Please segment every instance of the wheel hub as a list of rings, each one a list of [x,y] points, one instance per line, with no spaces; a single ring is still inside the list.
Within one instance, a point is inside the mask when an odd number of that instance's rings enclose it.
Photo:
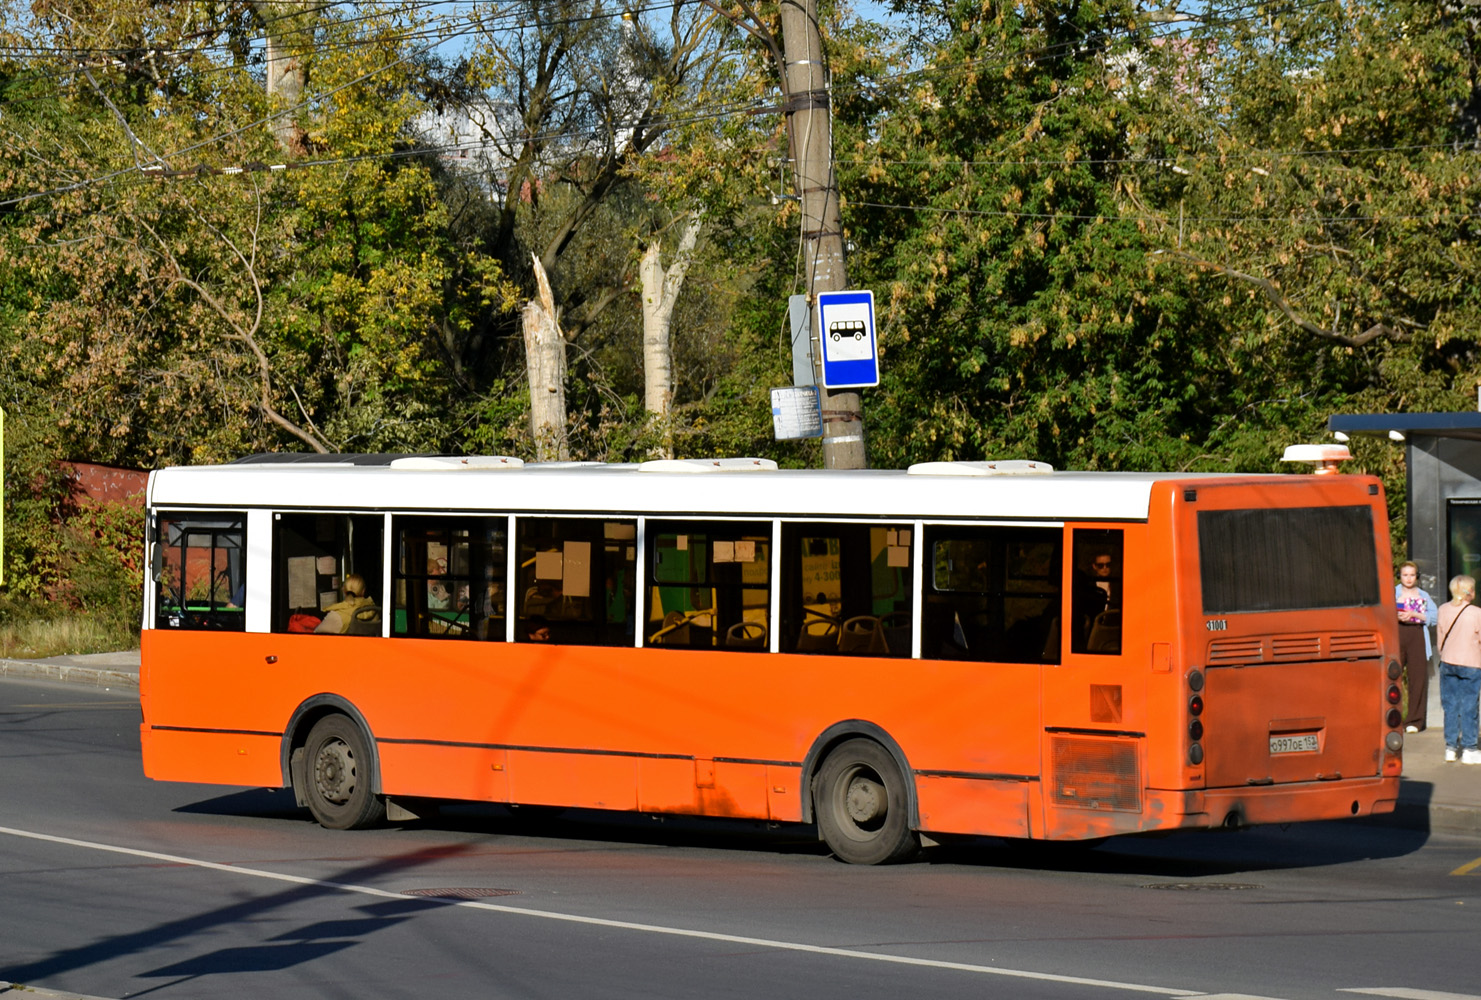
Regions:
[[[846,809],[851,819],[858,824],[872,823],[882,817],[887,812],[887,800],[882,787],[875,781],[867,777],[857,776],[849,782],[846,798]]]
[[[332,742],[321,747],[315,762],[315,783],[322,799],[335,804],[342,804],[348,801],[354,789],[355,775],[354,760],[347,745],[341,742]]]

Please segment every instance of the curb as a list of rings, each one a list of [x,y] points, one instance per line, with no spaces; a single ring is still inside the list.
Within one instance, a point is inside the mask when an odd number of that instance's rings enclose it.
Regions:
[[[0,677],[11,677],[47,680],[86,684],[106,688],[122,688],[138,690],[139,682],[137,674],[130,671],[76,666],[38,661],[0,659]],[[0,983],[0,992],[13,987],[8,984]]]
[[[0,981],[0,997],[5,997],[9,1000],[8,994],[16,994],[16,1000],[21,1000],[21,997],[34,997],[46,1000],[104,1000],[93,996],[62,991],[57,991]]]

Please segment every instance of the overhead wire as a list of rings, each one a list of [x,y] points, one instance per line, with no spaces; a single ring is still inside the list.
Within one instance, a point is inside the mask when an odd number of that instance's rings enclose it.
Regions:
[[[938,166],[954,163],[978,165],[1027,165],[1061,167],[1085,163],[1146,163],[1168,165],[1168,157],[1072,160],[994,160],[874,161],[840,160],[845,163],[877,162],[884,167],[920,164]],[[224,140],[249,129],[292,113],[341,89],[354,85],[414,57],[408,56],[373,71],[323,94],[316,95],[292,108],[284,109],[267,117],[175,151],[168,156],[177,157]],[[1363,149],[1338,150],[1253,151],[1242,155],[1248,158],[1272,158],[1282,156],[1318,156],[1351,155],[1360,152],[1383,152],[1446,148],[1447,144],[1428,146],[1367,147]],[[339,162],[353,162],[379,158],[391,158],[450,150],[463,151],[489,147],[490,143],[462,143],[346,158],[330,158],[304,162],[306,166],[319,166]],[[763,109],[752,106],[734,104],[717,109],[692,113],[684,117],[666,120],[665,127],[673,127],[740,114],[754,115]],[[63,193],[82,187],[114,179],[133,171],[127,169],[1,202],[0,206],[16,204],[36,198]],[[532,138],[544,142],[589,137],[603,130],[596,128],[548,133]],[[203,168],[197,167],[188,170],[172,169],[167,175],[199,174]],[[655,3],[644,9],[671,7],[675,3]],[[458,34],[471,33],[474,29],[468,28]],[[220,168],[228,172],[242,172],[228,168]],[[1240,154],[1226,154],[1228,159]]]

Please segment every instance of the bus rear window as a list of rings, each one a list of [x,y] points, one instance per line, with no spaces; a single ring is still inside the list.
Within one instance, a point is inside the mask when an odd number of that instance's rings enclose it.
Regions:
[[[1380,601],[1372,510],[1365,506],[1324,507],[1199,511],[1198,522],[1203,614],[1212,615],[1252,612],[1305,610],[1372,605]]]

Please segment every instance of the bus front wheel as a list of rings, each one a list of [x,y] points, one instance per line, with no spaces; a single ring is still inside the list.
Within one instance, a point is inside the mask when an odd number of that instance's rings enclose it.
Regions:
[[[359,726],[343,715],[329,715],[313,725],[305,744],[304,787],[302,793],[315,819],[328,829],[358,829],[377,825],[385,816],[384,800],[372,792],[372,759],[367,741]]]
[[[905,780],[890,753],[872,739],[853,739],[841,743],[829,753],[817,775],[815,804],[818,825],[823,839],[838,859],[853,864],[884,864],[907,860],[918,852],[920,845],[918,834],[910,828]]]

